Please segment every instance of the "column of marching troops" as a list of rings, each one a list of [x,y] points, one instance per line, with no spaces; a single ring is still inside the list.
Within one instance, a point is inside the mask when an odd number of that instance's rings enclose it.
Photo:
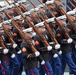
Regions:
[[[28,0],[34,8],[29,10],[26,2],[22,0],[21,2],[18,2],[18,0],[14,0],[14,1],[15,2],[11,3],[7,0],[5,1],[10,5],[4,7],[0,6],[0,75],[21,75],[24,69],[26,75],[63,75],[65,70],[66,64],[69,66],[69,74],[73,74],[76,75],[76,0],[71,1],[68,3],[71,7],[71,8],[67,5],[68,12],[65,13],[65,11],[63,8],[63,4],[66,5],[59,0],[54,0],[40,2],[42,1],[38,0],[40,4],[39,6],[35,6],[35,4],[31,1],[33,0]],[[65,15],[67,16],[64,16]]]

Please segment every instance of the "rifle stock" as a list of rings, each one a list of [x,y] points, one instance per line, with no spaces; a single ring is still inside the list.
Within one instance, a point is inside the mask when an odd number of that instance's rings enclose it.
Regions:
[[[75,2],[76,4],[76,0],[72,0]]]
[[[74,9],[76,7],[71,1],[69,2]]]
[[[8,0],[5,0],[10,6],[11,4]]]
[[[8,31],[6,29],[3,23],[2,26],[4,30],[4,31],[9,38],[9,39],[12,44],[16,44],[15,43],[12,37]]]
[[[1,39],[0,38],[0,43],[3,49],[6,49],[6,47]]]
[[[70,12],[72,10],[67,4],[66,6]]]
[[[36,7],[32,1],[31,0],[28,0],[33,6],[35,9]]]

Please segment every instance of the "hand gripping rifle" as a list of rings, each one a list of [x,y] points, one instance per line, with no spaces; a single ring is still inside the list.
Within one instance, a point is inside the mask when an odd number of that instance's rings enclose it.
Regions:
[[[16,49],[17,45],[14,41],[11,35],[5,27],[5,25],[3,23],[2,26],[4,30],[4,31],[9,38],[9,39],[13,46],[14,49],[15,47]]]
[[[54,19],[59,27],[62,31],[64,34],[64,35],[68,40],[67,41],[68,43],[72,43],[73,40],[71,38],[62,26],[61,24],[54,15],[54,14],[51,13],[51,16],[56,18],[54,18]]]
[[[57,5],[56,2],[55,4],[63,15],[67,15],[66,16],[69,22],[73,27],[75,32],[76,32],[76,26],[73,22],[69,15],[67,14],[66,13],[62,7]]]
[[[53,33],[51,28],[48,24],[45,17],[41,11],[40,12],[40,16],[44,22],[44,24],[51,37],[55,44],[55,49],[59,49],[60,47],[60,46]],[[36,7],[32,1],[29,2],[32,3],[34,5],[35,9]]]
[[[0,39],[0,44],[4,50],[3,51],[4,54],[7,54],[9,50],[7,49],[3,42],[1,38]]]

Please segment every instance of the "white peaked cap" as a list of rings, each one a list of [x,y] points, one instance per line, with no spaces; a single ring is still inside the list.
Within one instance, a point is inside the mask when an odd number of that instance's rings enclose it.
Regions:
[[[18,1],[18,3],[26,2],[26,0],[20,0],[22,1]]]
[[[23,14],[27,15],[30,15],[30,11],[26,12]]]
[[[53,4],[54,2],[54,0],[50,0],[52,1],[48,1],[47,0],[46,5]]]
[[[2,27],[2,23],[1,22],[0,27]]]
[[[42,8],[46,5],[44,4],[39,4],[41,5],[36,6],[40,8],[41,6]]]
[[[54,18],[51,18],[46,20],[49,24],[49,22],[54,22]]]
[[[35,25],[37,27],[43,27],[44,26],[44,22],[41,22]]]
[[[28,28],[23,30],[24,33],[30,32],[28,33],[32,32],[33,28],[32,30],[32,27]]]
[[[66,19],[66,16],[64,15],[62,16],[56,18],[59,19],[63,19],[61,20]]]
[[[75,10],[67,12],[68,15],[72,15],[76,14],[76,11]]]
[[[31,12],[37,11],[36,12],[40,9],[38,8],[37,8],[30,9],[30,13]]]
[[[4,24],[10,24],[10,22],[11,21],[7,20],[2,23]]]
[[[13,18],[15,19],[13,20],[20,20],[21,16],[17,16]]]

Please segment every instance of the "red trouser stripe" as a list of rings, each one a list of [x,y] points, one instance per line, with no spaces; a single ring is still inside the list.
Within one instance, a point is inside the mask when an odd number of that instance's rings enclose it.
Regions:
[[[47,75],[51,75],[48,69],[46,64],[44,64],[44,67],[47,73]]]

